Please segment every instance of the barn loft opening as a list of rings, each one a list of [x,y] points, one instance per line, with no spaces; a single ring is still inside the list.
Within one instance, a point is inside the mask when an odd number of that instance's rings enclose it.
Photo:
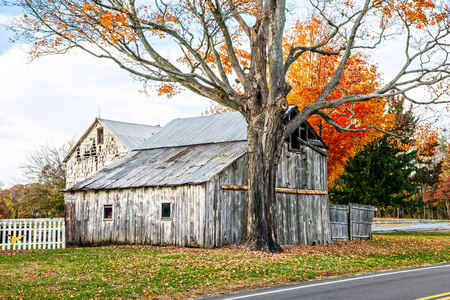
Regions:
[[[306,145],[321,149],[327,149],[327,146],[323,142],[321,138],[314,130],[311,125],[307,121],[298,128],[285,140],[289,145],[289,150],[300,150],[302,145]],[[287,111],[287,112],[284,118],[284,123],[286,124],[294,118],[299,112],[295,109],[291,109]]]
[[[103,144],[104,140],[104,135],[103,128],[98,128],[97,131],[97,144]]]

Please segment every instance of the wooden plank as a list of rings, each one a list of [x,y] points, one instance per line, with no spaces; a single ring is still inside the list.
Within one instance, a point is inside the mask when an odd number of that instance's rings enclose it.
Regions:
[[[324,190],[305,190],[293,189],[281,188],[277,188],[275,189],[276,193],[294,194],[307,195],[328,195],[328,192]]]
[[[305,224],[306,226],[305,219],[305,196],[303,195],[295,195],[298,199],[298,203],[297,212],[298,216],[299,236],[299,245],[306,245],[306,231]]]
[[[290,199],[290,225],[289,223],[291,233],[290,237],[292,245],[297,245],[299,244],[298,235],[298,229],[297,225],[299,217],[297,214],[298,198],[298,196],[294,194],[289,194],[288,196]]]
[[[213,183],[209,182],[205,184],[204,196],[205,208],[205,224],[204,229],[205,241],[204,248],[210,248],[214,247],[214,210],[213,212],[215,198],[216,196],[213,190]]]
[[[286,237],[286,201],[285,199],[286,195],[282,194],[277,197],[279,204],[279,210],[280,212],[278,217],[279,219],[278,226],[276,226],[280,229],[278,230],[279,234],[279,242],[282,244],[287,244]]]

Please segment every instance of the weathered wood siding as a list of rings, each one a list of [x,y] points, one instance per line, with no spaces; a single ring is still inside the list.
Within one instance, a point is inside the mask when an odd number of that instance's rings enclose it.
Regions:
[[[308,245],[320,243],[331,243],[330,222],[329,216],[328,195],[299,195],[293,194],[277,193],[276,212],[276,224],[278,243],[286,245]],[[327,157],[320,153],[306,146],[302,146],[298,151],[289,151],[285,144],[278,168],[277,177],[277,187],[286,188],[327,191]]]
[[[349,234],[348,211],[348,206],[346,205],[330,204],[330,221],[331,235],[333,240],[345,241],[349,239]]]
[[[331,235],[330,231],[328,199],[327,195],[305,195],[277,193],[275,212],[275,218],[278,242],[284,245],[299,245],[321,243],[331,243]],[[207,183],[206,198],[213,202],[213,207],[217,209],[209,214],[206,219],[215,224],[214,246],[220,246],[237,242],[243,230],[247,191],[221,189],[221,185],[230,185],[243,186],[247,185],[246,154],[217,176]],[[315,151],[305,146],[298,151],[290,152],[285,144],[278,168],[277,177],[277,187],[281,188],[319,190],[327,190],[327,181],[326,156]]]
[[[129,149],[105,127],[101,123],[97,123],[83,140],[67,161],[66,188],[70,187],[97,172],[112,162],[122,157],[128,153]],[[103,128],[103,138],[104,140],[102,144],[97,144],[97,129]]]
[[[344,205],[330,204],[330,214],[331,234],[333,240],[345,240],[368,239],[372,238],[372,226],[375,207],[373,206],[349,203],[349,205]]]
[[[207,183],[206,196],[213,204],[214,211],[208,216],[214,225],[214,246],[221,246],[236,243],[241,235],[245,220],[247,195],[247,191],[221,190],[221,185],[247,185],[248,172],[246,166],[247,155],[246,154],[223,171],[217,176]]]
[[[301,146],[300,150],[289,151],[286,143],[283,148],[277,172],[277,183],[276,187],[287,188],[313,190],[327,190],[327,157],[324,155],[306,146]]]
[[[186,185],[177,187],[156,187],[114,190],[107,190],[67,193],[65,195],[66,207],[74,207],[66,212],[67,228],[74,228],[66,232],[68,243],[82,245],[119,243],[130,244],[170,245],[196,247],[212,247],[212,238],[204,233],[211,232],[210,224],[205,218],[205,210],[210,210],[210,204],[205,201],[205,185]],[[161,203],[171,203],[171,219],[161,219]],[[103,205],[112,205],[113,211],[112,218],[107,220],[103,218]]]
[[[349,221],[350,240],[367,239],[372,239],[372,230],[371,226],[372,226],[375,209],[374,206],[351,203],[350,202],[349,207],[350,214]]]

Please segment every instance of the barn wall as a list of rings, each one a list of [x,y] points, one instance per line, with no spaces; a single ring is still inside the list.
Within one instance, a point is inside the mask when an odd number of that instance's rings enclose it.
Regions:
[[[214,231],[214,246],[221,246],[236,243],[241,235],[244,224],[244,218],[246,211],[246,201],[247,193],[238,191],[222,190],[220,185],[246,185],[248,173],[246,166],[246,154],[239,159],[206,184],[206,198],[213,203],[213,211],[207,215],[207,219],[213,217],[212,222],[215,226]]]
[[[302,146],[300,150],[289,151],[286,143],[283,148],[277,172],[277,187],[284,188],[315,190],[327,190],[327,157],[324,155],[306,146]]]
[[[126,155],[129,151],[123,143],[118,139],[105,127],[101,123],[97,123],[83,140],[67,161],[67,175],[66,188],[70,187],[79,182],[80,182],[112,162]],[[97,144],[97,128],[103,128],[103,132],[104,140],[103,144]]]
[[[275,209],[275,218],[278,242],[283,245],[300,245],[318,243],[331,243],[331,237],[329,223],[328,197],[324,195],[306,195],[277,193]],[[243,230],[247,195],[247,191],[225,190],[221,189],[220,185],[232,185],[243,186],[247,185],[246,155],[238,160],[208,183],[206,190],[207,198],[211,199],[217,209],[208,215],[214,216],[215,229],[214,246],[220,246],[237,242]],[[317,152],[306,146],[297,151],[288,151],[287,145],[284,146],[278,169],[277,178],[277,187],[294,189],[327,190],[327,179],[326,156]]]
[[[190,185],[192,186],[143,188],[100,191],[65,193],[67,229],[67,243],[80,245],[120,243],[129,244],[173,245],[195,247],[212,247],[212,238],[205,240],[205,231],[213,231],[208,228],[213,225],[205,221],[205,211],[209,206],[205,201],[205,187],[201,185]],[[161,219],[161,203],[172,203],[171,210],[171,217],[168,221]],[[103,208],[106,203],[113,206],[113,214],[111,220],[103,220]]]

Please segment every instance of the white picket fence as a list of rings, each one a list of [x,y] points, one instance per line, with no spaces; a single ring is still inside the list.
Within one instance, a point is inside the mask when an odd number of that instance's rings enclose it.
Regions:
[[[0,219],[0,240],[1,250],[34,249],[53,249],[64,248],[66,247],[65,234],[65,223],[64,218],[43,218],[41,219]],[[19,241],[15,239],[21,237]]]

